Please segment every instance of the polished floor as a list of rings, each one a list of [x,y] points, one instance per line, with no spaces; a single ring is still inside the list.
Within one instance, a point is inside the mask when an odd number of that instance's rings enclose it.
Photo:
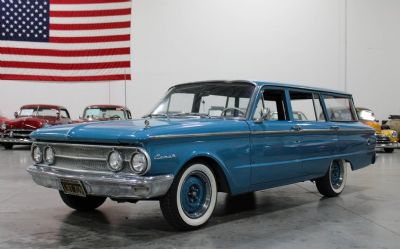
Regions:
[[[313,184],[309,182],[271,189],[235,198],[229,198],[224,194],[219,194],[219,204],[214,216],[207,226],[197,231],[184,233],[175,232],[163,218],[157,202],[151,201],[134,204],[119,204],[108,200],[97,212],[82,214],[71,210],[62,203],[56,191],[37,186],[31,180],[25,169],[30,163],[29,148],[18,147],[11,151],[0,150],[0,248],[146,248],[305,248],[309,249],[340,248],[400,248],[400,150],[392,154],[379,153],[377,163],[373,166],[350,173],[346,188],[340,197],[328,199],[321,197]]]

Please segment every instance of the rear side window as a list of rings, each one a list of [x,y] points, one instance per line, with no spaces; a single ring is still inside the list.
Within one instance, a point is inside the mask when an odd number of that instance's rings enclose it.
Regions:
[[[324,101],[327,109],[328,115],[331,121],[357,121],[357,120],[353,103],[351,98],[342,96],[338,96],[324,95]]]
[[[325,118],[318,94],[306,92],[296,91],[290,91],[290,96],[293,116],[294,120],[299,121],[325,121]]]

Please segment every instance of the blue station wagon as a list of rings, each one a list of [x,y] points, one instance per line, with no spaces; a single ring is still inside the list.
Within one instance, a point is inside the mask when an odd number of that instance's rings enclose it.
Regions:
[[[159,200],[162,212],[167,221],[179,230],[191,230],[201,227],[209,220],[216,206],[218,192],[226,192],[231,196],[308,180],[314,181],[319,192],[324,196],[333,197],[340,194],[345,186],[348,169],[356,170],[374,163],[376,158],[374,129],[359,123],[351,95],[347,93],[307,87],[264,82],[242,81],[208,81],[176,85],[171,88],[151,113],[141,119],[133,120],[98,122],[50,127],[38,130],[30,135],[34,141],[31,151],[34,164],[27,169],[36,183],[42,186],[57,189],[66,205],[79,211],[88,211],[99,207],[107,198],[119,202],[136,202],[140,200]]]

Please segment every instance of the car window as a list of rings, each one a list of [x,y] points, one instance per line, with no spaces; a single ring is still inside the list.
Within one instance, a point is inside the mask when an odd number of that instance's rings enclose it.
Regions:
[[[28,109],[24,108],[25,109],[21,109],[19,115],[17,116],[22,117],[27,117],[32,116],[34,111],[36,110],[32,108]]]
[[[269,89],[265,89],[262,96],[259,100],[254,114],[254,119],[260,119],[264,114],[264,119],[268,121],[275,121],[288,120],[287,109],[285,98],[285,91],[283,90]]]
[[[351,97],[339,96],[324,95],[324,101],[327,109],[328,115],[331,121],[355,121],[357,120],[353,103]]]
[[[61,118],[70,118],[69,114],[66,110],[62,109],[60,112]]]
[[[172,88],[163,101],[159,103],[155,110],[151,113],[154,115],[161,114],[165,114],[179,118],[180,117],[192,116],[205,117],[221,117],[228,118],[245,117],[246,115],[250,100],[254,92],[254,86],[246,83],[234,83],[230,84],[213,82],[215,83],[195,84],[182,85]]]
[[[195,95],[192,93],[173,93],[170,98],[169,107],[169,113],[173,114],[182,113],[189,113],[193,110],[192,109],[194,98]]]
[[[48,117],[57,117],[57,115],[59,112],[59,110],[57,109],[53,109],[39,108],[37,111],[37,116]]]
[[[322,106],[320,102],[319,95],[314,93],[298,91],[290,91],[291,104],[293,115],[294,120],[299,121],[324,121],[325,119],[323,112]]]

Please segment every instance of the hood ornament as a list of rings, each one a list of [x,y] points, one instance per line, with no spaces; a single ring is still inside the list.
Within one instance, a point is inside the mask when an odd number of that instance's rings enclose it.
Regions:
[[[148,128],[150,125],[150,121],[147,119],[144,120],[145,128]]]

